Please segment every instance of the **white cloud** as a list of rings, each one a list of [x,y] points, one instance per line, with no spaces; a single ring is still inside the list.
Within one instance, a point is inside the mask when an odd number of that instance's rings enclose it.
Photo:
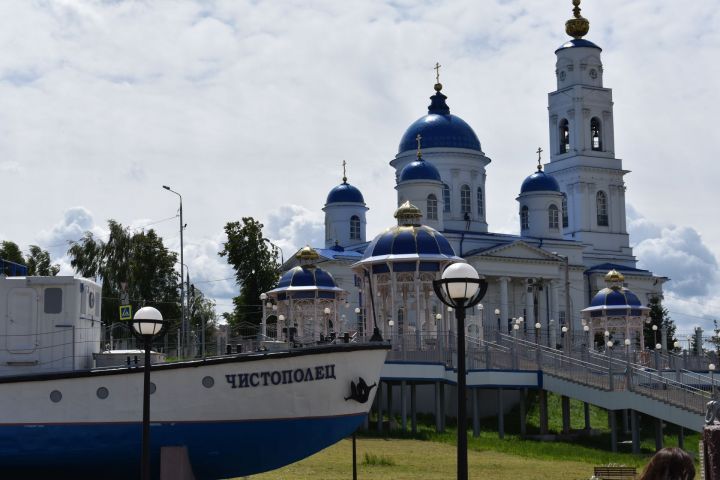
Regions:
[[[265,234],[282,249],[286,259],[307,244],[317,247],[324,245],[324,225],[322,212],[309,210],[299,205],[285,205],[268,213]]]
[[[18,162],[13,161],[10,161],[6,162],[0,162],[0,173],[8,173],[6,174],[15,173],[20,173],[20,166]]]
[[[720,269],[716,258],[697,231],[690,227],[680,227],[670,224],[654,222],[638,213],[634,208],[628,205],[628,229],[640,267],[649,269],[656,274],[670,277],[670,281],[664,285],[666,307],[670,310],[671,316],[682,331],[690,331],[698,325],[706,329],[711,325],[711,320],[720,306]]]

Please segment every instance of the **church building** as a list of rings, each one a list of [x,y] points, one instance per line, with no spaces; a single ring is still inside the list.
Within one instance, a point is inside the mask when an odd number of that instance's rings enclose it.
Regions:
[[[325,244],[311,246],[317,256],[314,262],[333,277],[336,286],[348,293],[332,312],[338,329],[371,333],[373,310],[383,336],[405,334],[419,342],[439,331],[453,331],[452,323],[432,291],[432,280],[440,277],[443,267],[455,261],[469,262],[490,285],[481,305],[468,312],[468,333],[488,327],[507,329],[513,320],[522,317],[525,329],[533,329],[537,323],[552,337],[564,328],[582,332],[581,311],[589,306],[596,293],[605,287],[605,275],[613,269],[625,276],[623,282],[645,305],[654,297],[662,298],[662,284],[669,279],[638,268],[626,228],[625,170],[615,151],[612,90],[603,84],[602,48],[585,38],[590,25],[575,6],[575,16],[565,24],[570,40],[555,49],[556,90],[548,94],[549,160],[543,164],[539,148],[536,169],[517,179],[518,235],[494,233],[487,219],[486,173],[493,165],[473,128],[453,112],[438,76],[426,114],[411,123],[400,137],[398,151],[389,163],[396,178],[397,224],[370,240],[366,233],[366,216],[373,203],[389,199],[365,199],[359,188],[349,183],[347,176],[329,192],[325,205]],[[287,271],[300,265],[300,259],[293,257],[282,268]]]

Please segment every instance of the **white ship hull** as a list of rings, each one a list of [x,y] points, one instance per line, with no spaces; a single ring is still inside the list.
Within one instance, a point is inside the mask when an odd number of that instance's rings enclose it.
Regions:
[[[151,397],[151,438],[154,475],[158,475],[161,446],[186,446],[197,479],[227,478],[267,471],[301,459],[349,435],[361,424],[373,401],[375,389],[371,389],[364,402],[349,398],[352,384],[362,378],[370,386],[378,381],[387,346],[346,344],[303,349],[287,352],[241,355],[152,366],[151,379],[156,388]],[[117,368],[62,374],[33,375],[0,379],[0,470],[5,478],[92,478],[133,478],[139,476],[140,466],[143,368]]]

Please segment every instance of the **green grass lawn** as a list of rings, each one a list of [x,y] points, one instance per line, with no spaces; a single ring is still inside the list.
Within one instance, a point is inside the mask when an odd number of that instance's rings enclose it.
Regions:
[[[407,439],[387,439],[362,437],[357,440],[358,478],[363,480],[398,479],[446,480],[455,477],[456,466],[454,446],[444,443]],[[561,478],[567,480],[582,479],[587,480],[592,473],[592,464],[570,461],[537,460],[516,455],[491,451],[478,451],[471,449],[468,455],[469,475],[470,479],[508,480],[521,478],[525,480],[541,480]],[[250,480],[335,480],[352,478],[352,458],[351,441],[346,439],[314,455],[294,464],[268,473],[250,476]],[[383,460],[363,463],[365,453]]]
[[[612,464],[636,466],[639,473],[655,451],[653,419],[641,417],[641,455],[631,454],[630,435],[621,433],[618,453],[611,453],[607,411],[590,406],[590,423],[595,434],[564,441],[540,441],[521,438],[518,408],[505,416],[505,439],[499,440],[497,429],[497,417],[481,419],[481,436],[473,438],[471,433],[468,441],[470,478],[494,480],[517,479],[588,479],[593,471],[593,466]],[[455,474],[455,458],[456,430],[451,422],[444,433],[435,433],[433,416],[420,415],[417,434],[404,433],[397,430],[379,435],[373,429],[375,425],[373,417],[370,423],[371,431],[358,434],[358,478],[365,479],[440,479],[453,478]],[[343,441],[295,464],[261,475],[254,475],[251,479],[328,479],[351,478],[351,440]],[[562,430],[560,396],[548,394],[549,431],[556,434]],[[527,420],[527,432],[531,435],[539,433],[539,412],[536,395],[532,391],[528,397]],[[584,429],[583,403],[571,400],[571,429]],[[685,448],[697,458],[699,434],[686,431]],[[667,425],[664,431],[664,446],[677,446],[678,427]],[[617,412],[617,429],[622,430],[622,416]]]

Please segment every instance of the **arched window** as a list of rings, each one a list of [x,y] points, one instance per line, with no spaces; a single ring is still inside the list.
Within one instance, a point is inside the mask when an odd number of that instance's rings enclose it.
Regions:
[[[461,213],[471,213],[471,191],[469,186],[463,185],[460,192],[461,206]]]
[[[566,153],[570,151],[570,143],[569,128],[569,124],[567,119],[562,119],[559,125],[559,141],[560,149],[559,153]]]
[[[405,324],[404,319],[404,310],[402,309],[398,309],[397,313],[398,329],[398,334],[400,335],[404,334],[404,328]]]
[[[478,187],[477,192],[477,206],[478,216],[484,216],[484,204],[483,193],[482,188]]]
[[[591,120],[590,129],[591,127],[591,146],[592,150],[600,151],[602,150],[601,127],[600,119],[594,116]]]
[[[563,228],[567,228],[569,224],[568,215],[567,195],[563,194],[562,201],[562,220]]]
[[[608,209],[607,196],[604,191],[598,191],[596,196],[597,218],[597,222],[598,226],[608,226],[609,222],[608,215]]]
[[[548,224],[549,228],[555,230],[559,229],[559,213],[558,209],[556,205],[553,204],[548,207]]]
[[[449,187],[447,184],[443,184],[443,211],[446,212],[451,212],[450,191]]]
[[[529,214],[528,207],[524,205],[521,209],[520,215],[521,219],[521,230],[527,230],[529,227],[529,220],[528,218]]]
[[[350,240],[360,240],[360,220],[357,215],[353,215],[350,220]]]
[[[430,194],[427,198],[427,218],[430,220],[438,220],[437,198],[434,194]]]

